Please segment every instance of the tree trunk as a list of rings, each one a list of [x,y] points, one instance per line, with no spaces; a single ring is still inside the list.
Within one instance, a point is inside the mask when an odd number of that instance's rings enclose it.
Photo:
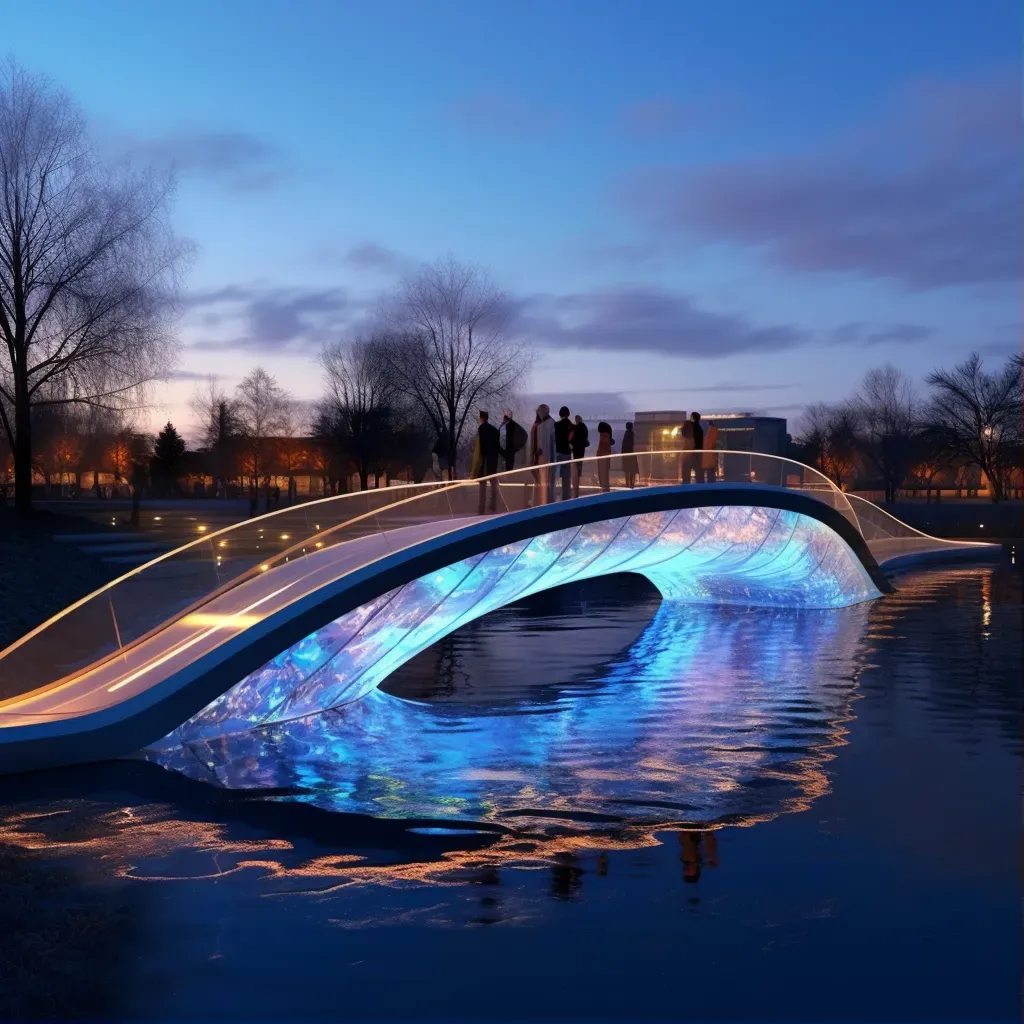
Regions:
[[[30,514],[32,497],[31,430],[31,418],[27,382],[25,387],[17,387],[16,392],[14,437],[15,512],[21,515]]]

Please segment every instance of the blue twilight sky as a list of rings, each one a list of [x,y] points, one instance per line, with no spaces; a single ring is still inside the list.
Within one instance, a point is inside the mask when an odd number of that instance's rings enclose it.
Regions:
[[[172,415],[184,426],[195,378],[214,371],[229,386],[260,363],[300,397],[315,397],[320,383],[314,355],[323,341],[352,335],[408,268],[448,253],[485,266],[517,310],[513,326],[539,353],[527,389],[597,407],[763,410],[797,419],[802,403],[847,395],[865,370],[888,360],[918,377],[977,348],[994,361],[1019,348],[1021,322],[1021,21],[1017,0],[484,0],[114,2],[49,0],[45,14],[25,4],[5,6],[4,48],[27,68],[47,74],[78,97],[104,150],[177,166],[176,227],[199,245],[189,282],[178,379],[154,396],[153,421]]]

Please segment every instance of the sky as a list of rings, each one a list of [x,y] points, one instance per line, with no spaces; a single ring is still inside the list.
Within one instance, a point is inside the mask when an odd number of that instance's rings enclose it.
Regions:
[[[154,390],[143,418],[150,427],[171,417],[189,433],[188,395],[210,373],[228,389],[261,364],[299,399],[315,399],[321,388],[317,351],[366,329],[381,296],[422,263],[448,255],[484,267],[516,312],[509,325],[536,353],[523,388],[596,412],[666,409],[761,412],[798,422],[802,405],[847,397],[867,370],[890,361],[917,380],[978,350],[992,363],[1020,349],[1022,220],[1021,21],[1017,0],[727,0],[487,0],[290,0],[153,3],[49,1],[44,25],[30,4],[4,5],[4,47],[24,67],[49,76],[80,102],[101,152],[176,169],[178,186],[172,224],[196,245],[177,330],[182,346],[174,380]]]

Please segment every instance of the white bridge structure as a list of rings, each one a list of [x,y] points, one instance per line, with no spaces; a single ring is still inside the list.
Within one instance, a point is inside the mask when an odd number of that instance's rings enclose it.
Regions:
[[[129,572],[65,609],[0,653],[0,772],[27,771],[123,756],[163,743],[206,739],[310,716],[362,699],[399,665],[464,623],[531,594],[576,580],[623,572],[642,573],[670,601],[828,609],[876,599],[892,588],[885,571],[925,559],[998,558],[1000,545],[943,541],[912,529],[865,500],[847,495],[810,466],[767,455],[719,450],[713,482],[683,482],[706,475],[693,451],[593,458],[500,474],[486,479],[391,487],[327,498],[280,510],[214,532],[197,523],[196,539]],[[623,485],[622,461],[636,459],[632,488]],[[561,501],[564,468],[566,486],[579,495]]]

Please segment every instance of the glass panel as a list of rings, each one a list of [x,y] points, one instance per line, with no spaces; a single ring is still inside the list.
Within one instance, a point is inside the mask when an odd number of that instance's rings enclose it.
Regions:
[[[270,513],[220,530],[197,518],[194,540],[131,572],[79,602],[0,653],[0,721],[8,714],[71,714],[113,703],[158,681],[268,615],[324,585],[392,553],[477,521],[482,513],[515,511],[562,498],[560,465],[513,470],[490,479],[397,486],[325,498]],[[823,500],[855,522],[859,521],[847,498],[816,470],[791,461],[747,452],[672,450],[579,459],[569,467],[569,491],[576,501],[628,486],[710,486],[720,481],[755,483],[791,488]],[[651,556],[670,557],[664,545],[692,544],[705,530],[704,556],[725,555],[727,541],[716,532],[714,514],[699,509],[637,521],[599,555],[595,550],[605,538],[595,526],[565,535],[572,549],[552,580],[590,574],[593,559],[630,559],[649,546]],[[861,514],[871,542],[907,550],[941,543],[910,530],[867,502]],[[541,585],[535,568],[550,557],[544,542],[527,545],[494,587],[496,596]],[[75,690],[54,695],[49,688],[62,681]],[[718,529],[737,525],[731,511]],[[41,688],[47,693],[17,700]]]

